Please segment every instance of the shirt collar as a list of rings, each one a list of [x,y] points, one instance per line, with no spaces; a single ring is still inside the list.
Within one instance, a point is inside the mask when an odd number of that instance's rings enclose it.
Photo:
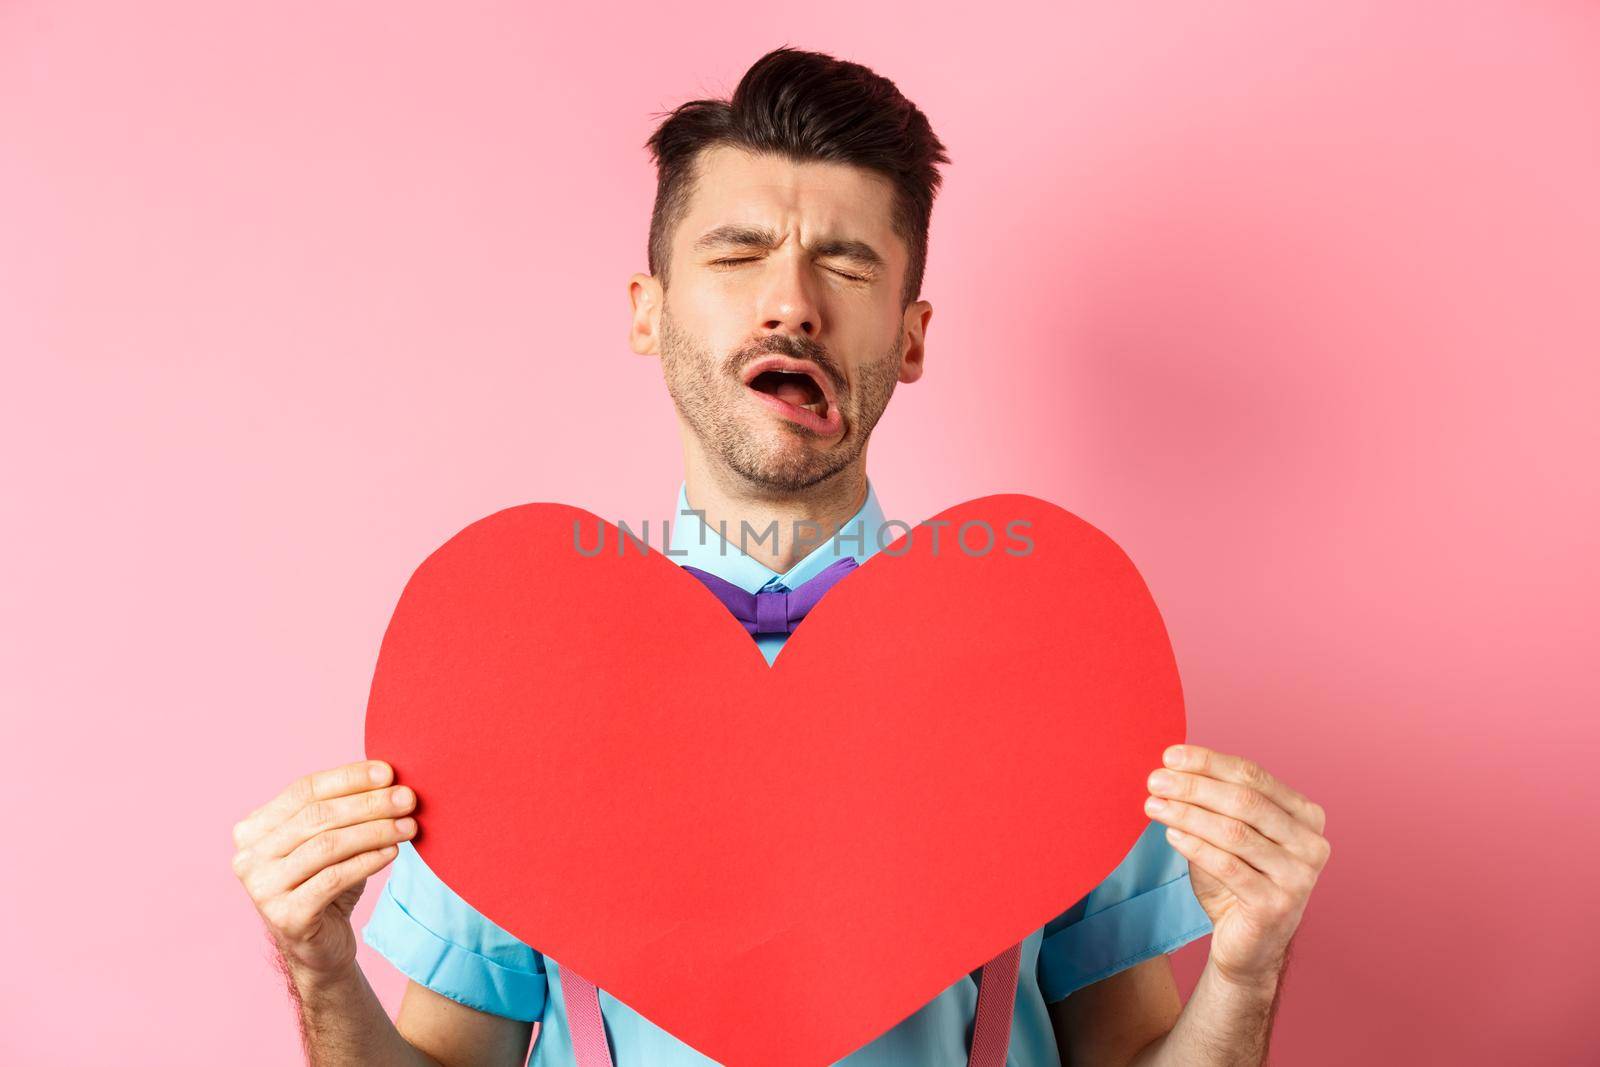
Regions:
[[[686,497],[686,481],[681,483],[670,537],[668,557],[680,565],[690,565],[707,571],[752,593],[780,584],[792,590],[844,556],[851,556],[860,564],[880,549],[880,535],[885,519],[869,477],[865,501],[855,514],[843,523],[833,537],[819,545],[782,575],[743,552],[739,545],[739,531],[736,525],[728,524],[729,539],[724,539],[719,529],[703,522],[699,513],[691,510]]]

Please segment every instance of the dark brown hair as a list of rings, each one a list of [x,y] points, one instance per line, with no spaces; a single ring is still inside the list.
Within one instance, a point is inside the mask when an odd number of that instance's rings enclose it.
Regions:
[[[695,162],[703,150],[720,144],[777,155],[799,162],[818,161],[847,163],[869,169],[890,180],[894,189],[891,226],[910,252],[901,299],[902,309],[919,297],[925,265],[932,203],[942,179],[935,164],[951,162],[924,114],[889,81],[863,65],[785,46],[765,54],[747,70],[730,100],[692,100],[670,111],[646,143],[657,166],[657,188],[648,243],[648,268],[666,287],[672,234],[686,213],[695,184]]]

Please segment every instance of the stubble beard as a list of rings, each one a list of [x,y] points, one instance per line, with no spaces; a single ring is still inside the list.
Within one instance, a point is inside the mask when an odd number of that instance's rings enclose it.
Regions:
[[[676,408],[706,451],[745,482],[776,492],[800,492],[839,473],[857,461],[888,404],[898,379],[904,336],[898,333],[890,351],[862,365],[854,385],[834,381],[844,426],[841,437],[818,448],[819,437],[803,426],[774,418],[751,422],[751,401],[743,395],[749,389],[740,381],[739,370],[761,354],[777,353],[821,363],[816,346],[801,338],[774,334],[719,361],[698,338],[679,329],[666,306],[661,317],[661,362],[666,386]]]

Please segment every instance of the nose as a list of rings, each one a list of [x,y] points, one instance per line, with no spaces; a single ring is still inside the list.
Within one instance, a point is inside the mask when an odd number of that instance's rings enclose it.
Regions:
[[[759,307],[762,332],[774,332],[795,334],[815,340],[822,330],[821,309],[814,288],[814,280],[807,276],[809,268],[801,256],[774,256]]]

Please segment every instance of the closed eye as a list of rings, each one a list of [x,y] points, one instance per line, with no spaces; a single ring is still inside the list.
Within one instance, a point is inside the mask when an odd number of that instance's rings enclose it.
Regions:
[[[744,257],[742,258],[727,258],[711,261],[712,266],[735,266],[739,264],[757,261],[754,257]],[[852,281],[861,282],[869,280],[860,276],[851,274],[831,268],[826,268],[838,276]]]

